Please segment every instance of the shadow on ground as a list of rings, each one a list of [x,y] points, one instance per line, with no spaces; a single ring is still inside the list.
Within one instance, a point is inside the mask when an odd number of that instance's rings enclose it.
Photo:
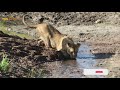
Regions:
[[[97,53],[93,55],[95,56],[94,59],[102,59],[111,58],[113,54],[114,55],[116,54],[114,53]]]

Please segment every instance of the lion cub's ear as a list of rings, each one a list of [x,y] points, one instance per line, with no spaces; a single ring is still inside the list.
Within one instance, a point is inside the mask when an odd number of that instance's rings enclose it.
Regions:
[[[67,47],[71,47],[71,44],[69,43],[67,43]]]

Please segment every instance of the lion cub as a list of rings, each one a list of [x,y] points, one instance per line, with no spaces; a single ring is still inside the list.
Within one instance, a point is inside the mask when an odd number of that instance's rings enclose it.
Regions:
[[[55,28],[51,25],[46,23],[43,23],[43,18],[41,19],[40,24],[36,25],[29,25],[25,23],[25,16],[27,15],[24,15],[23,18],[23,23],[28,27],[32,28],[36,28],[37,31],[39,35],[39,38],[44,41],[46,47],[48,47],[56,49],[58,51],[62,51],[64,55],[70,54],[68,55],[72,58],[75,58],[77,54],[78,49],[80,45],[78,42],[78,44],[74,44],[73,40],[71,40],[73,39],[64,34],[62,34]]]

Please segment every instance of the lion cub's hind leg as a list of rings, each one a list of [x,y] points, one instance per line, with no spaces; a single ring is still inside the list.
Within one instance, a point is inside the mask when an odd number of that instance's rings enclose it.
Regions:
[[[45,45],[46,48],[52,48],[50,38],[47,36],[41,36],[39,37],[40,41],[39,39],[38,44],[42,42],[43,41]]]

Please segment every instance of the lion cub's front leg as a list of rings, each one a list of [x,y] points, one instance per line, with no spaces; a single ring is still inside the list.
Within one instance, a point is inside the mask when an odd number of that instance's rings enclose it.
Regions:
[[[49,37],[46,37],[42,38],[42,39],[44,43],[46,48],[52,48],[51,44],[50,39]]]
[[[50,38],[48,37],[43,40],[45,40],[44,43],[45,41],[45,46],[48,48],[52,48],[50,40]]]

